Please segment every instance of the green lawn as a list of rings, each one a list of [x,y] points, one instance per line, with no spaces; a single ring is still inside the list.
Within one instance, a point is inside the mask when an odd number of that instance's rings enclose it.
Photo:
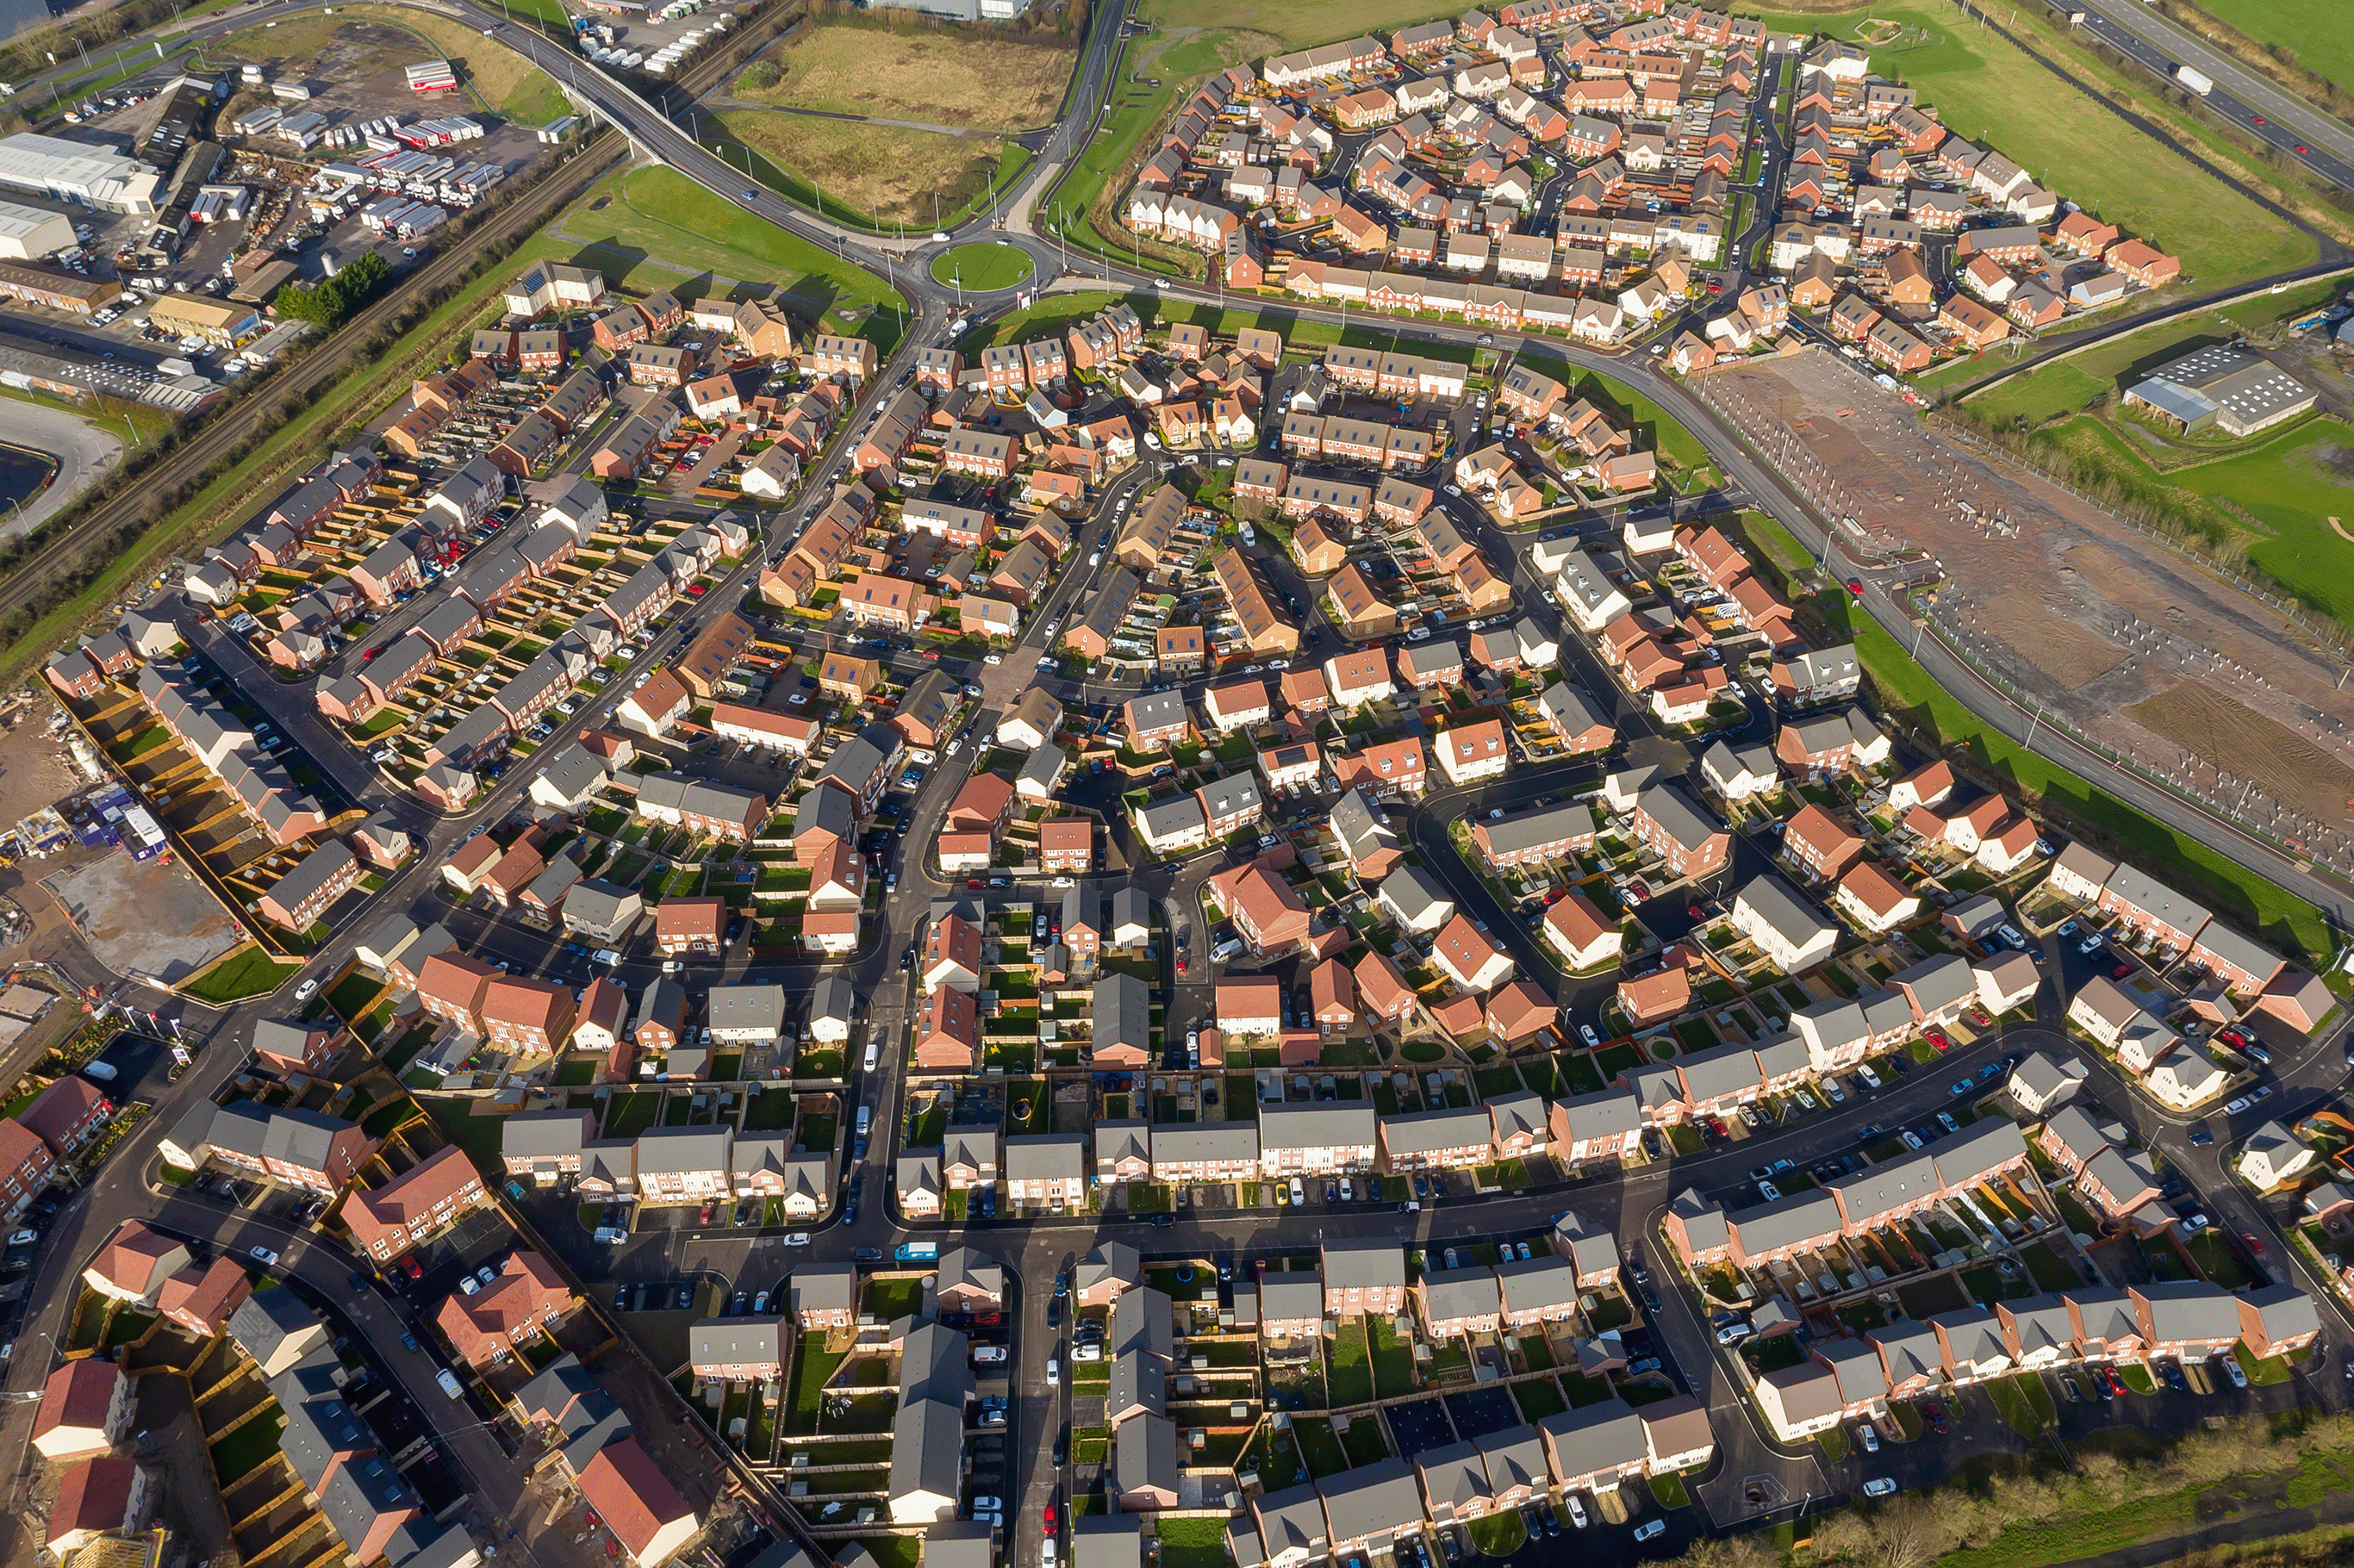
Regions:
[[[905,309],[905,301],[876,277],[719,197],[663,166],[630,169],[592,187],[588,203],[563,214],[559,226],[579,244],[552,250],[603,270],[608,280],[641,292],[667,288],[685,294],[725,291],[709,278],[683,276],[675,267],[762,286],[775,283],[807,312],[832,311],[837,319],[827,323],[872,339],[887,354],[903,331],[891,312]]]
[[[1160,1543],[1160,1568],[1221,1568],[1227,1563],[1223,1520],[1166,1518],[1156,1521],[1151,1528]]]
[[[1560,1414],[1567,1408],[1567,1404],[1557,1383],[1552,1378],[1531,1378],[1513,1383],[1510,1389],[1524,1421],[1533,1425],[1550,1415]]]
[[[973,243],[947,249],[934,257],[929,269],[934,281],[944,285],[958,284],[967,291],[984,291],[1012,287],[1029,277],[1033,269],[1027,253],[1018,249],[990,243]]]
[[[1378,1395],[1384,1399],[1406,1396],[1416,1391],[1411,1342],[1396,1335],[1390,1319],[1377,1317],[1365,1319],[1371,1333],[1371,1354]]]
[[[1340,1439],[1334,1436],[1330,1421],[1322,1418],[1296,1418],[1293,1423],[1293,1435],[1311,1477],[1319,1479],[1340,1474],[1352,1467]]]
[[[1345,0],[1318,0],[1270,8],[1248,0],[1150,0],[1137,15],[1158,25],[1254,29],[1275,37],[1257,40],[1257,52],[1267,53],[1336,40],[1367,31],[1384,34],[1435,16],[1427,0],[1374,0],[1370,4],[1352,4]],[[1152,69],[1163,72],[1167,56]]]
[[[2205,845],[2163,826],[2106,792],[1988,729],[1927,675],[1893,638],[1867,616],[1850,620],[1846,595],[1832,592],[1808,601],[1836,632],[1852,636],[1882,708],[1903,727],[1918,728],[2000,778],[2014,790],[2096,846],[2158,869],[2162,879],[2202,902],[2229,922],[2292,957],[2327,958],[2335,944],[2319,910]]]
[[[186,995],[199,1001],[224,1004],[270,993],[301,967],[300,962],[277,960],[259,947],[248,947],[180,988]]]
[[[787,1433],[803,1435],[817,1431],[822,1393],[844,1357],[824,1351],[822,1337],[805,1336],[796,1339],[791,1377],[790,1410],[786,1427]]]
[[[1327,1384],[1331,1404],[1341,1408],[1369,1403],[1374,1398],[1373,1369],[1363,1318],[1348,1318],[1341,1320],[1339,1335],[1332,1342],[1327,1368]]]
[[[278,1441],[285,1425],[285,1416],[274,1409],[257,1415],[210,1446],[210,1452],[217,1477],[226,1482],[257,1470],[278,1452]]]
[[[609,1101],[601,1135],[607,1139],[633,1138],[652,1127],[661,1108],[663,1096],[658,1090],[616,1093]]]
[[[1914,87],[1954,133],[2003,153],[2043,183],[2130,234],[2145,238],[2182,260],[2183,284],[2212,289],[2306,264],[2318,254],[2314,240],[2281,223],[2235,189],[2208,175],[2105,109],[2091,105],[2030,56],[1992,31],[1972,27],[1942,7],[1878,4],[1842,13],[1766,14],[1768,28],[1822,32],[1854,43],[1856,25],[1870,17],[1925,32],[1927,41],[1872,51],[1872,69]]]

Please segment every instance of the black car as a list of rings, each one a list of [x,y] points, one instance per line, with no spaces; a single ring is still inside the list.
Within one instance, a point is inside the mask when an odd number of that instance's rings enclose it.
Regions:
[[[1063,1466],[1067,1462],[1068,1429],[1066,1427],[1057,1433],[1053,1448],[1053,1464],[1058,1467]]]
[[[1161,1213],[1153,1215],[1150,1222],[1155,1227],[1165,1228],[1172,1226],[1175,1222],[1173,1214],[1166,1213]]]
[[[1647,1287],[1639,1290],[1647,1309],[1654,1314],[1661,1310],[1659,1300],[1653,1290]]]
[[[884,1255],[881,1248],[872,1247],[858,1247],[854,1255],[857,1262],[881,1262]]]
[[[1060,1298],[1053,1298],[1048,1301],[1046,1314],[1046,1324],[1049,1329],[1059,1328],[1062,1313],[1062,1303]]]

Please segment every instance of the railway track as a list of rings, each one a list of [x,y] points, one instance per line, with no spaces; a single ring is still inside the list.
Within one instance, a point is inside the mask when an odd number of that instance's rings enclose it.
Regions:
[[[459,281],[482,247],[534,232],[626,156],[626,143],[605,129],[591,133],[613,143],[600,152],[585,149],[567,168],[557,170],[490,215],[488,223],[467,236],[462,248],[445,247],[347,323],[318,349],[202,426],[164,461],[141,475],[137,485],[118,494],[47,541],[0,581],[0,624],[31,604],[42,587],[71,570],[89,552],[123,528],[140,524],[150,496],[190,482],[258,434],[268,413],[289,400],[312,403],[358,366],[360,344],[421,295]],[[681,76],[679,85],[698,95],[733,69],[738,50],[730,48]],[[22,637],[0,652],[0,661],[13,671],[26,662]]]

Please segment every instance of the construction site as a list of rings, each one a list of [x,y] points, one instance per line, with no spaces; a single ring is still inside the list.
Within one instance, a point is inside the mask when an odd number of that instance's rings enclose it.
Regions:
[[[1698,389],[1833,523],[1842,570],[1918,558],[1933,566],[1942,580],[1920,600],[1938,635],[2031,706],[2174,786],[2339,870],[2354,870],[2354,702],[2346,665],[2278,612],[2183,554],[2038,476],[1930,430],[1905,399],[1835,356],[1813,351],[1733,366],[1706,376]]]

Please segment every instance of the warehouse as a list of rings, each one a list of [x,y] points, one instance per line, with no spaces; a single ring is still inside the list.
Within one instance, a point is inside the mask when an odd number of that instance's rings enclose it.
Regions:
[[[0,186],[116,213],[144,214],[157,211],[157,192],[163,178],[155,170],[110,147],[22,132],[0,139]]]
[[[2227,345],[2204,347],[2159,367],[2125,394],[2126,405],[2148,409],[2188,435],[2212,426],[2239,438],[2253,434],[2314,408],[2317,393],[2270,362],[2250,352]]]
[[[77,245],[72,221],[63,214],[12,202],[0,201],[0,258],[21,260],[36,260]]]
[[[154,327],[163,330],[202,336],[216,342],[231,343],[260,328],[260,313],[249,303],[223,302],[196,295],[163,294],[155,300],[149,315]]]

